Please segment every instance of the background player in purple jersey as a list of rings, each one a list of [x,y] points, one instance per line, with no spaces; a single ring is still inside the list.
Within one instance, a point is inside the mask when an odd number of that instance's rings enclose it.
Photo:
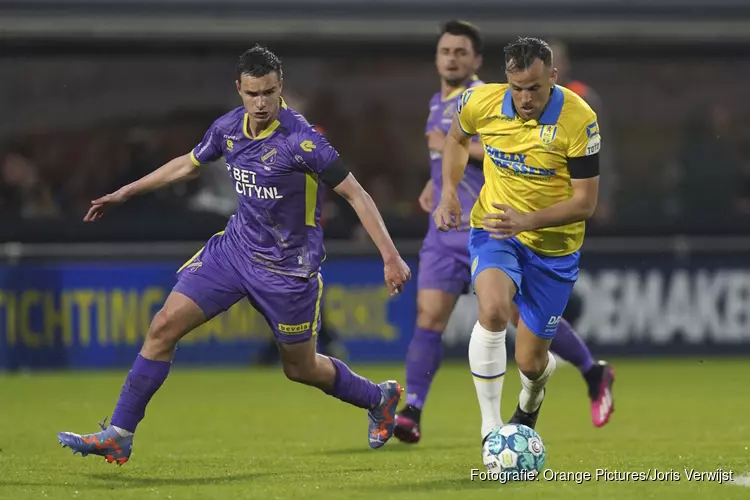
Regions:
[[[470,159],[458,188],[458,194],[463,216],[459,231],[443,232],[437,229],[432,218],[420,254],[417,302],[418,313],[416,329],[407,351],[406,366],[406,405],[397,413],[395,434],[402,442],[415,443],[421,439],[420,419],[422,411],[431,385],[442,360],[442,334],[448,323],[459,296],[467,292],[470,285],[469,216],[484,182],[483,170],[484,148],[476,136],[469,148]],[[435,63],[441,82],[441,90],[432,97],[426,128],[427,144],[430,156],[430,177],[419,199],[420,207],[430,214],[435,208],[442,189],[442,150],[455,113],[457,103],[464,90],[483,83],[475,76],[482,63],[483,42],[478,29],[470,23],[453,20],[443,26],[437,45]],[[578,367],[587,383],[592,404],[592,420],[596,426],[605,425],[613,409],[611,402],[611,367],[603,362],[595,362],[589,349],[567,321],[561,320],[551,350]],[[600,408],[607,410],[602,415]],[[600,404],[603,399],[607,405]]]
[[[263,316],[276,335],[286,376],[293,381],[312,386],[347,403],[368,410],[369,425],[368,440],[371,448],[381,448],[392,435],[395,411],[402,389],[395,380],[378,385],[353,373],[341,360],[316,354],[315,336],[320,326],[320,306],[323,285],[319,267],[325,255],[320,224],[322,181],[348,200],[383,256],[385,281],[392,295],[400,292],[411,273],[392,242],[375,203],[338,159],[338,153],[302,116],[286,106],[281,96],[283,82],[281,62],[271,51],[257,45],[239,57],[236,87],[244,105],[217,119],[193,151],[171,161],[145,177],[95,201],[83,220],[98,221],[106,211],[133,197],[197,175],[202,165],[224,156],[227,169],[239,197],[239,208],[224,230],[211,238],[201,250],[178,270],[178,282],[150,326],[142,348],[124,384],[111,421],[101,432],[86,435],[64,432],[57,434],[61,443],[77,452],[104,456],[109,462],[126,463],[131,454],[134,431],[144,416],[147,403],[167,378],[178,340],[199,326],[246,297]]]

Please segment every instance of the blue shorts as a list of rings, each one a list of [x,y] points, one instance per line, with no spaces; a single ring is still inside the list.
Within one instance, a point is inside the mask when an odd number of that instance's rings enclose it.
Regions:
[[[472,265],[472,284],[481,271],[488,268],[497,268],[506,273],[516,284],[517,292],[513,299],[518,307],[520,316],[524,323],[536,336],[548,339],[554,337],[558,324],[570,298],[574,284],[578,277],[579,252],[560,257],[543,256],[534,252],[514,238],[506,240],[497,240],[490,238],[490,233],[480,229],[471,228],[469,239],[469,247]]]

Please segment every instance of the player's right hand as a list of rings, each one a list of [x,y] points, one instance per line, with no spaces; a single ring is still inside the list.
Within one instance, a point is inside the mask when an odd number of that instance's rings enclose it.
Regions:
[[[462,211],[460,203],[457,194],[447,194],[444,192],[440,202],[433,215],[434,222],[437,228],[442,231],[448,231],[452,228],[458,229],[460,226]]]
[[[434,187],[431,178],[426,184],[423,190],[418,199],[420,207],[427,213],[430,213],[434,205]]]
[[[411,279],[411,270],[399,255],[395,260],[385,262],[384,271],[385,281],[389,291],[389,295],[392,296],[401,293],[405,282]]]
[[[113,193],[108,194],[91,202],[92,205],[83,219],[86,222],[93,222],[98,220],[103,216],[105,212],[127,201],[127,196],[120,190]]]

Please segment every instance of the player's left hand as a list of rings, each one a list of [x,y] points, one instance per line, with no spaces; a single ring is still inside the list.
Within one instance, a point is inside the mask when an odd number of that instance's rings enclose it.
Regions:
[[[102,218],[106,212],[119,205],[127,201],[128,197],[122,189],[112,193],[108,194],[91,202],[91,206],[88,211],[83,220],[86,222],[93,222]]]
[[[389,291],[389,295],[392,296],[401,293],[405,282],[411,279],[411,273],[410,269],[400,256],[392,260],[385,262],[384,271],[385,281]]]
[[[445,145],[446,139],[446,135],[440,129],[434,129],[426,133],[428,144],[428,150],[442,153]]]
[[[502,211],[501,213],[490,213],[486,214],[483,220],[483,226],[484,230],[490,233],[490,237],[494,239],[509,239],[520,233],[531,229],[531,222],[529,214],[519,212],[507,205],[492,202],[493,207]]]

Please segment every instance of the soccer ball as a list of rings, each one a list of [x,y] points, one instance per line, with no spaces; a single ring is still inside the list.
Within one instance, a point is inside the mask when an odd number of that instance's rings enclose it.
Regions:
[[[482,449],[483,463],[491,474],[501,475],[508,480],[533,480],[542,472],[546,458],[546,449],[539,434],[526,425],[507,424],[501,427],[493,429],[485,441]]]

